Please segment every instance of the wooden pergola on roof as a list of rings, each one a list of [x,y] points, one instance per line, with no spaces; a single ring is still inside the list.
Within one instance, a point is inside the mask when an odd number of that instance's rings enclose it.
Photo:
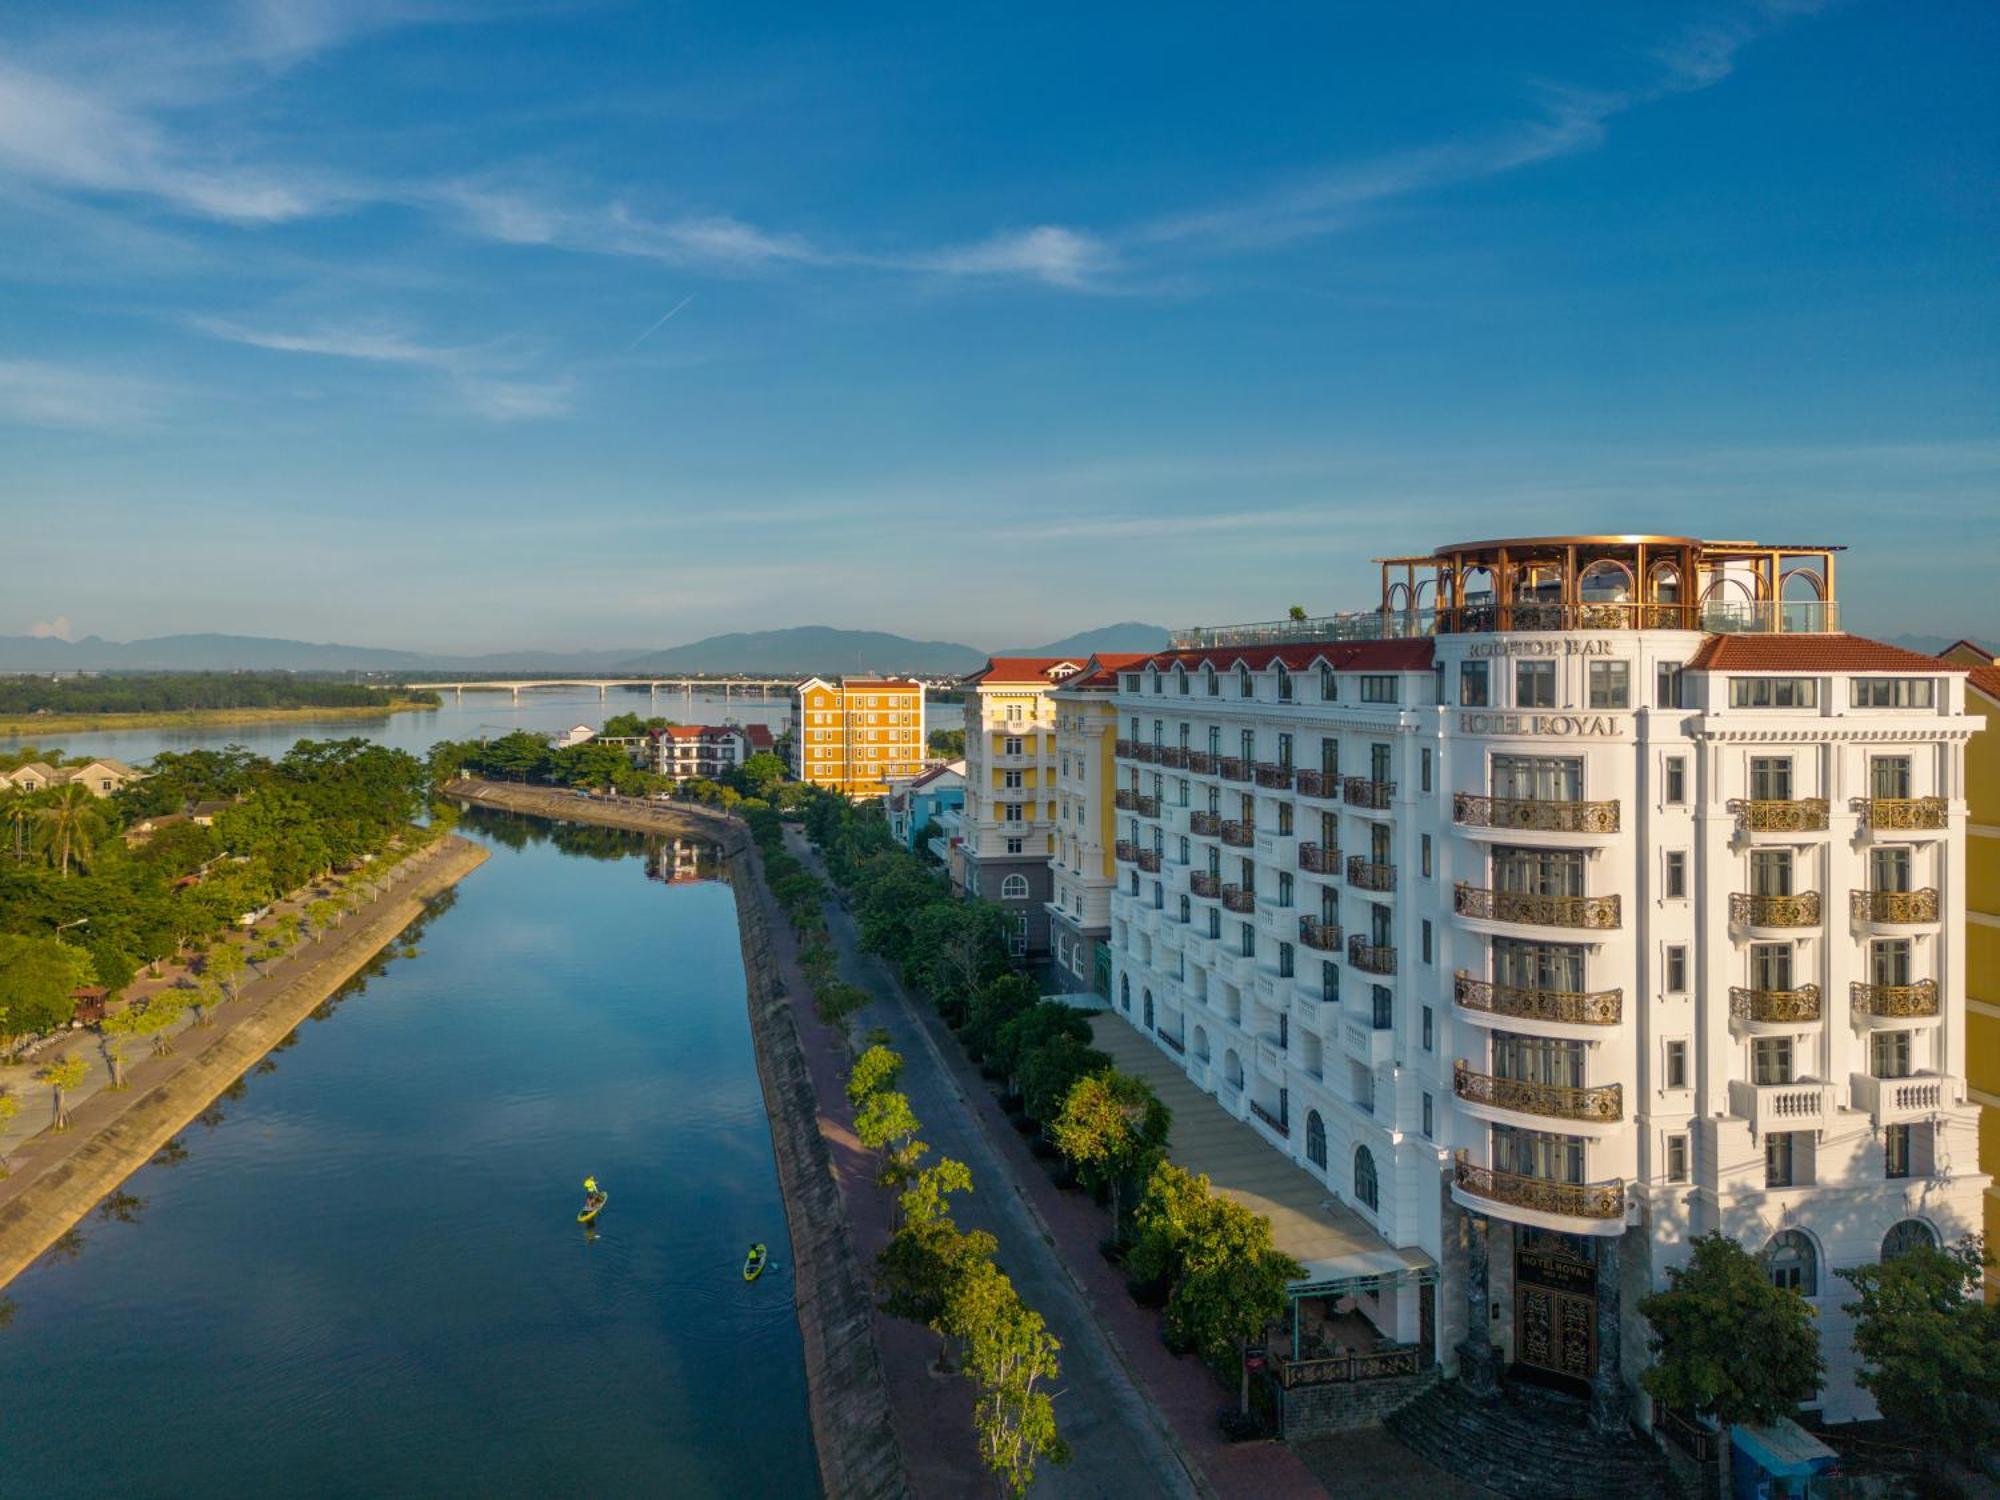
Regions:
[[[1830,631],[1836,629],[1835,554],[1846,549],[1828,544],[1776,544],[1633,534],[1515,538],[1454,544],[1427,555],[1379,558],[1384,616],[1433,616],[1437,632],[1525,629],[1619,628]]]

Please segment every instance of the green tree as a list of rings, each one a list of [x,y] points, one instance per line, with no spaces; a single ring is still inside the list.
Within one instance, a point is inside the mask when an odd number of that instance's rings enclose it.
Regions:
[[[925,1325],[941,1338],[937,1369],[949,1369],[950,1318],[957,1293],[974,1265],[992,1260],[998,1242],[984,1231],[961,1233],[949,1215],[950,1194],[971,1191],[970,1173],[963,1163],[945,1157],[919,1175],[901,1195],[899,1209],[902,1222],[877,1257],[877,1288],[880,1307],[889,1315]]]
[[[186,1008],[185,992],[172,989],[155,991],[137,1008],[138,1014],[133,1024],[135,1035],[152,1037],[154,1056],[161,1057],[171,1055],[174,1049],[170,1030],[180,1019]]]
[[[1037,987],[1023,975],[1003,974],[980,985],[970,998],[960,1038],[968,1056],[975,1062],[984,1062],[992,1056],[999,1043],[1003,1028],[1018,1017],[1036,1007],[1038,1000]],[[996,1059],[1003,1071],[1012,1072],[1007,1065],[1012,1059]]]
[[[317,941],[337,925],[345,909],[339,902],[329,898],[321,898],[311,902],[305,909],[305,916],[310,928],[313,940]]]
[[[36,810],[41,824],[41,840],[49,858],[64,879],[68,878],[73,863],[87,868],[94,856],[98,840],[104,836],[110,826],[95,795],[80,782],[69,782],[49,790]]]
[[[53,937],[0,933],[0,1038],[47,1032],[67,1024],[75,1012],[74,989],[92,984],[97,976],[88,951]]]
[[[25,861],[30,831],[39,825],[38,808],[22,793],[7,795],[4,805],[0,805],[0,820],[4,820],[10,830],[13,861],[18,866]]]
[[[883,1090],[870,1095],[856,1111],[854,1124],[857,1138],[863,1146],[878,1153],[882,1159],[877,1182],[887,1186],[907,1176],[910,1163],[926,1149],[914,1139],[920,1125],[905,1095],[897,1091]]]
[[[1066,1097],[1078,1079],[1111,1065],[1111,1059],[1108,1054],[1081,1041],[1071,1032],[1061,1032],[1038,1044],[1019,1064],[1019,1084],[1024,1107],[1030,1118],[1045,1125],[1056,1118]]]
[[[1040,1461],[1067,1464],[1071,1452],[1059,1432],[1048,1387],[1061,1376],[1060,1343],[1048,1330],[1042,1317],[1015,1297],[983,1324],[968,1345],[967,1371],[981,1385],[974,1414],[980,1457],[1013,1497],[1027,1493]]]
[[[1642,1300],[1640,1310],[1654,1328],[1648,1344],[1655,1360],[1641,1375],[1641,1384],[1654,1399],[1681,1410],[1710,1413],[1723,1423],[1765,1422],[1790,1413],[1822,1384],[1825,1373],[1813,1308],[1795,1291],[1773,1285],[1763,1263],[1729,1236],[1714,1232],[1693,1238],[1689,1263],[1668,1269],[1668,1288]]]
[[[66,1131],[70,1123],[68,1095],[81,1085],[88,1073],[88,1065],[84,1059],[73,1054],[65,1054],[45,1064],[35,1075],[36,1079],[50,1087],[52,1096],[52,1131],[59,1132]]]
[[[823,1022],[838,1032],[844,1045],[850,1044],[849,1025],[852,1017],[870,1003],[872,997],[863,989],[837,980],[820,987],[815,994],[815,1012]]]
[[[737,773],[740,788],[745,795],[767,798],[785,777],[785,763],[776,755],[767,751],[759,751],[747,757]]]
[[[1056,1146],[1093,1188],[1109,1193],[1114,1240],[1122,1235],[1121,1193],[1124,1182],[1149,1172],[1164,1151],[1171,1124],[1171,1112],[1144,1079],[1109,1068],[1077,1080],[1066,1097],[1052,1130]]]
[[[893,1088],[903,1068],[903,1058],[887,1046],[877,1043],[868,1047],[856,1060],[845,1085],[850,1105],[858,1109],[872,1094]]]
[[[0,1089],[0,1178],[11,1174],[4,1147],[4,1138],[8,1127],[19,1114],[21,1103],[20,1097],[10,1090]]]
[[[1982,1301],[1982,1283],[1988,1260],[1981,1237],[1974,1235],[1945,1250],[1929,1244],[1904,1251],[1881,1262],[1837,1272],[1854,1288],[1858,1299],[1842,1308],[1855,1319],[1854,1345],[1863,1362],[1857,1382],[1873,1395],[1883,1416],[1929,1452],[1944,1451],[1969,1464],[1995,1429],[1996,1404],[2000,1404],[2000,1311]]]
[[[934,756],[947,760],[963,759],[966,749],[966,731],[962,728],[932,730],[927,737],[927,747]]]
[[[1303,604],[1292,604],[1288,610],[1288,619],[1293,622],[1303,622],[1309,618]]]
[[[204,961],[204,972],[215,977],[227,1001],[234,1001],[240,992],[247,963],[242,948],[231,942],[221,942],[212,947]]]

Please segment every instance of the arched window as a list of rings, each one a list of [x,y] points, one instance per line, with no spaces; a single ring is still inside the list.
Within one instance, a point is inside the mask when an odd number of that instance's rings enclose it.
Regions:
[[[1004,900],[1025,900],[1029,894],[1029,884],[1027,878],[1020,874],[1010,874],[1001,882],[1000,897]]]
[[[1254,697],[1254,680],[1250,671],[1247,666],[1238,666],[1237,671],[1239,698],[1248,699]]]
[[[1293,686],[1291,674],[1282,664],[1276,668],[1276,676],[1278,697],[1281,702],[1289,702],[1293,700]]]
[[[1212,663],[1204,663],[1203,672],[1207,696],[1219,696],[1219,679]]]
[[[1224,1079],[1231,1087],[1241,1088],[1244,1081],[1244,1074],[1240,1059],[1234,1049],[1226,1050],[1224,1061]]]
[[[1766,1246],[1763,1255],[1766,1271],[1773,1285],[1796,1291],[1806,1297],[1817,1296],[1817,1253],[1810,1239],[1802,1231],[1786,1230],[1774,1236]]]
[[[1131,1008],[1129,975],[1120,975],[1120,1008],[1129,1014]]]
[[[1323,1170],[1327,1167],[1327,1148],[1325,1130],[1322,1118],[1316,1109],[1308,1112],[1306,1127],[1306,1150],[1309,1161]]]
[[[1884,1238],[1881,1249],[1881,1260],[1885,1262],[1916,1249],[1937,1248],[1937,1236],[1928,1224],[1918,1219],[1905,1219],[1893,1225]]]
[[[1356,1148],[1354,1160],[1354,1191],[1356,1200],[1371,1210],[1377,1210],[1379,1193],[1377,1174],[1371,1151],[1364,1145]]]
[[[1176,664],[1174,671],[1177,692],[1185,697],[1189,691],[1189,679],[1185,669],[1182,665]]]
[[[1143,1023],[1146,1030],[1154,1030],[1154,1000],[1148,987],[1143,994]]]
[[[1194,1055],[1199,1061],[1206,1062],[1211,1059],[1210,1046],[1205,1028],[1197,1026],[1195,1030],[1193,1039]]]

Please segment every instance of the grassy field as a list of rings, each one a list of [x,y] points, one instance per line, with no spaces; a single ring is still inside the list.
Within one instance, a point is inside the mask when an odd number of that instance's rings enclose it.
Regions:
[[[150,727],[191,727],[295,721],[305,722],[382,717],[397,712],[434,709],[438,705],[397,699],[386,706],[212,709],[157,712],[51,714],[0,717],[0,739],[44,741],[63,734]]]

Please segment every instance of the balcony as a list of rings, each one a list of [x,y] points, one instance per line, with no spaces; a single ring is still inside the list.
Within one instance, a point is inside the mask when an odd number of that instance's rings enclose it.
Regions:
[[[1330,923],[1307,916],[1299,918],[1299,941],[1303,946],[1318,951],[1337,954],[1341,951],[1343,939],[1340,927],[1335,923]]]
[[[1181,769],[1188,769],[1191,752],[1184,747],[1164,747],[1159,754],[1158,763],[1164,768]]]
[[[1142,849],[1138,851],[1136,863],[1139,869],[1144,872],[1158,874],[1162,867],[1162,852],[1156,849]]]
[[[1223,907],[1230,912],[1240,914],[1254,914],[1256,907],[1255,896],[1253,891],[1236,884],[1224,884],[1221,889],[1221,899]]]
[[[1788,1024],[1818,1022],[1822,1014],[1822,997],[1819,985],[1807,984],[1794,989],[1765,989],[1737,986],[1730,987],[1730,1013],[1733,1020],[1758,1024]]]
[[[1277,790],[1290,790],[1293,784],[1294,772],[1291,766],[1273,762],[1257,762],[1254,767],[1254,781],[1259,787]]]
[[[1931,831],[1948,828],[1949,811],[1946,799],[1938,797],[1888,799],[1878,798],[1853,799],[1849,805],[1871,829],[1878,831]]]
[[[1934,924],[1940,920],[1939,896],[1935,887],[1909,891],[1855,890],[1851,892],[1851,917],[1858,922],[1911,925]]]
[[[1136,811],[1140,795],[1136,788],[1117,788],[1114,793],[1114,807],[1121,811]]]
[[[1252,777],[1250,762],[1239,757],[1222,757],[1217,761],[1216,772],[1223,780],[1238,782],[1249,782]]]
[[[1461,1007],[1503,1018],[1576,1025],[1616,1025],[1622,1020],[1622,990],[1584,992],[1511,986],[1475,979],[1461,972],[1455,979],[1455,1000]]]
[[[1818,892],[1808,892],[1795,895],[1761,895],[1734,893],[1729,898],[1729,916],[1732,924],[1745,927],[1783,929],[1819,926],[1822,919],[1822,902]]]
[[[1338,849],[1328,849],[1315,842],[1303,842],[1298,845],[1298,864],[1302,871],[1323,875],[1338,876],[1341,866],[1341,856]]]
[[[1458,793],[1453,796],[1453,821],[1460,826],[1502,830],[1586,834],[1616,834],[1620,828],[1620,804],[1617,800],[1593,801],[1554,799],[1504,798]]]
[[[1287,1117],[1284,1113],[1272,1111],[1253,1098],[1249,1103],[1250,1112],[1270,1130],[1282,1137],[1289,1137],[1289,1126]]]
[[[1454,890],[1454,909],[1459,915],[1477,919],[1528,925],[1596,930],[1615,930],[1621,926],[1621,909],[1619,896],[1576,896],[1546,895],[1479,888],[1461,883]]]
[[[1134,742],[1131,749],[1131,759],[1141,763],[1157,763],[1161,747],[1147,742]]]
[[[1454,1166],[1454,1185],[1469,1196],[1527,1211],[1563,1217],[1607,1221],[1623,1221],[1625,1207],[1625,1183],[1618,1179],[1595,1183],[1569,1183],[1508,1172],[1471,1163],[1461,1153]]]
[[[1130,739],[1119,738],[1114,741],[1114,754],[1117,759],[1132,759],[1135,755],[1135,748],[1138,742]]]
[[[1163,1032],[1155,1032],[1156,1039],[1169,1050],[1177,1055],[1184,1056],[1186,1048],[1184,1040]]]
[[[1832,1110],[1830,1085],[1812,1080],[1778,1084],[1757,1084],[1740,1080],[1730,1080],[1728,1087],[1730,1114],[1749,1122],[1753,1130],[1760,1138],[1766,1130],[1784,1131],[1823,1128]]]
[[[1396,783],[1386,781],[1376,781],[1360,777],[1346,777],[1344,781],[1344,799],[1348,804],[1365,809],[1388,809],[1391,805]]]
[[[1339,778],[1318,770],[1300,769],[1295,773],[1294,786],[1300,796],[1324,800],[1334,800],[1339,797],[1340,789]]]
[[[1358,934],[1348,939],[1348,961],[1355,969],[1378,975],[1393,975],[1396,971],[1397,954],[1394,946],[1364,941]]]
[[[1395,890],[1395,868],[1392,864],[1372,862],[1357,854],[1348,858],[1346,876],[1348,884],[1359,890],[1379,892],[1388,892]]]
[[[1161,812],[1161,800],[1158,796],[1142,795],[1135,797],[1133,810],[1141,817],[1158,818]]]
[[[1193,811],[1189,818],[1189,830],[1192,835],[1203,837],[1215,837],[1220,834],[1222,821],[1218,813],[1203,811]]]
[[[1117,840],[1114,845],[1114,857],[1117,862],[1127,864],[1136,862],[1139,852],[1138,845],[1132,840]]]
[[[1275,1079],[1283,1078],[1289,1050],[1287,1043],[1275,1033],[1259,1033],[1255,1039],[1255,1058],[1260,1068],[1269,1076]]]
[[[1730,799],[1726,809],[1737,817],[1738,833],[1804,833],[1824,831],[1829,827],[1829,802],[1822,798],[1802,799]]]
[[[1622,1119],[1622,1086],[1616,1084],[1580,1087],[1538,1083],[1475,1072],[1461,1059],[1454,1069],[1454,1089],[1460,1099],[1487,1107],[1557,1119],[1597,1123],[1612,1123]]]
[[[1948,1080],[1936,1074],[1881,1079],[1868,1074],[1851,1074],[1850,1078],[1853,1107],[1868,1112],[1876,1125],[1922,1120],[1957,1102]]]
[[[1228,846],[1245,848],[1250,847],[1254,840],[1255,832],[1255,824],[1247,820],[1226,820],[1220,824],[1220,835],[1222,843]]]
[[[1926,979],[1907,984],[1875,984],[1855,982],[1850,985],[1850,1004],[1852,1017],[1858,1021],[1918,1019],[1938,1019],[1941,1015],[1940,996],[1936,980]]]
[[[1209,752],[1191,750],[1187,752],[1186,769],[1197,774],[1210,775],[1215,773],[1217,757]]]
[[[1191,873],[1189,879],[1190,894],[1196,897],[1212,900],[1217,899],[1221,893],[1221,884],[1220,877],[1212,872],[1197,870]]]

